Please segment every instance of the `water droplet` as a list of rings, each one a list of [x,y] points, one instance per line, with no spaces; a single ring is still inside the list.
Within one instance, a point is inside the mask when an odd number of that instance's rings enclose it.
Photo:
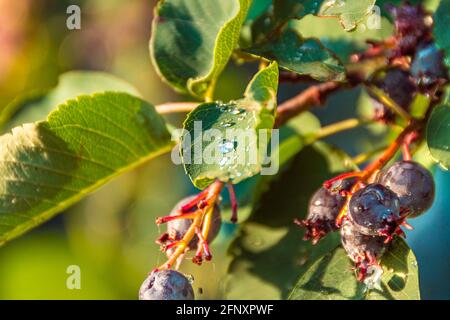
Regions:
[[[14,197],[11,201],[12,204],[15,204],[17,201],[16,197],[15,199]]]
[[[236,115],[237,115],[241,114],[245,112],[245,109],[241,108],[235,108],[231,110],[230,113]]]
[[[238,143],[227,140],[223,140],[219,145],[219,151],[224,154],[233,151],[235,148],[235,144],[237,144]]]
[[[226,165],[228,163],[229,159],[228,157],[224,157],[219,161],[219,165],[222,166]]]
[[[186,274],[186,276],[185,274],[186,278],[191,285],[194,284],[194,278],[192,274]]]
[[[234,121],[228,120],[224,120],[226,121],[222,121],[220,124],[220,126],[225,128],[234,126],[236,123]]]

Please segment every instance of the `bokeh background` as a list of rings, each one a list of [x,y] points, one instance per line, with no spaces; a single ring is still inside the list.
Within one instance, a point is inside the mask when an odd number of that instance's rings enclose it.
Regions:
[[[171,163],[169,155],[164,155],[113,181],[65,212],[38,228],[0,248],[0,299],[136,299],[138,288],[148,272],[165,258],[153,242],[160,232],[154,223],[155,217],[166,214],[181,197],[196,192],[182,168]],[[60,74],[72,70],[93,70],[111,73],[129,82],[139,90],[143,97],[154,104],[187,99],[177,95],[159,80],[150,62],[148,47],[153,7],[156,1],[146,0],[86,0],[82,1],[50,0],[0,0],[0,108],[4,108],[15,98],[26,92],[54,87]],[[411,221],[416,231],[408,233],[407,241],[416,254],[419,264],[422,297],[426,299],[450,299],[450,223],[449,204],[450,174],[432,166],[437,186],[436,202],[427,214]],[[224,222],[219,236],[213,243],[214,261],[199,267],[189,263],[184,264],[182,271],[193,275],[196,286],[202,288],[203,293],[196,296],[201,299],[224,298],[224,278],[229,260],[225,251],[237,231],[235,226]],[[392,33],[392,25],[384,17],[381,30],[362,30],[349,34],[342,31],[336,20],[308,17],[297,23],[303,35],[320,37],[336,49],[336,45],[345,41],[357,41],[364,48],[363,38],[383,39]],[[358,89],[341,92],[333,96],[324,106],[313,111],[324,125],[365,113],[371,106],[366,94]],[[354,156],[368,148],[377,148],[385,132],[377,125],[339,134],[327,140]],[[225,100],[240,97],[246,84],[256,69],[254,65],[238,66],[232,61],[219,80],[216,97]],[[81,30],[67,30],[66,25],[66,9],[71,4],[79,5],[82,11]],[[81,290],[68,290],[66,286],[68,265],[79,265],[81,269]],[[304,88],[305,84],[283,84],[280,88],[279,100],[284,100]],[[242,202],[247,201],[257,178],[253,178],[237,187]],[[167,119],[175,126],[179,126],[183,115],[175,115]],[[433,9],[437,1],[426,1],[427,7]],[[421,151],[419,159],[429,165]],[[229,203],[225,197],[224,207]]]

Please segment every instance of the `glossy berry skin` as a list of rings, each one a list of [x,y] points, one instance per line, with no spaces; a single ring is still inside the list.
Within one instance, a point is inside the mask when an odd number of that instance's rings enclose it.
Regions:
[[[167,231],[170,240],[181,240],[184,235],[192,224],[192,219],[178,219],[167,222]],[[221,223],[221,216],[219,206],[216,205],[214,208],[213,216],[209,233],[208,234],[207,242],[211,243],[220,231]],[[183,205],[187,204],[191,200],[195,198],[195,196],[189,196],[179,201],[169,215],[172,216],[179,214],[179,211]],[[195,235],[189,244],[189,249],[196,249],[198,239]]]
[[[423,45],[418,49],[414,58],[411,65],[411,74],[415,79],[418,85],[422,90],[426,92],[426,89],[432,87],[440,81],[446,82],[447,76],[447,71],[444,65],[444,56],[443,52],[439,50],[433,42],[428,44]]]
[[[355,227],[360,233],[371,236],[384,235],[388,236],[393,234],[396,231],[401,219],[400,214],[400,202],[398,197],[394,192],[380,184],[370,184],[359,190],[352,195],[349,205],[348,218],[354,223]]]
[[[358,278],[361,282],[365,278],[371,266],[378,266],[377,260],[382,256],[388,245],[385,241],[384,237],[380,236],[370,236],[362,234],[357,230],[358,228],[349,220],[344,220],[341,229],[341,239],[342,245],[350,259],[355,263],[356,268],[358,271]]]
[[[431,207],[434,200],[435,186],[433,178],[430,172],[425,168],[416,162],[412,161],[400,161],[395,163],[381,172],[378,177],[378,182],[396,193],[399,198],[401,210],[406,213],[410,217],[416,217]]]
[[[184,275],[177,271],[171,270],[162,270],[158,271],[153,271],[146,279],[141,286],[139,293],[139,300],[194,300],[194,291],[190,282]]]
[[[341,191],[346,190],[346,191],[350,190],[352,184],[347,180],[342,180],[340,185],[329,189],[322,187],[315,192],[309,201],[308,214],[305,220],[295,220],[295,223],[306,228],[305,236],[302,239],[307,240],[312,239],[313,244],[315,244],[322,238],[330,232],[337,230],[336,219],[342,207],[345,203],[345,196],[341,195]]]

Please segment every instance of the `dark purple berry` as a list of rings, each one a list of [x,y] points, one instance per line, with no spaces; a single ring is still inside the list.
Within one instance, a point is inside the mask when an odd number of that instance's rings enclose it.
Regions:
[[[313,243],[317,243],[320,239],[330,232],[337,230],[336,221],[335,221],[342,207],[345,203],[345,196],[341,195],[341,191],[348,191],[352,184],[347,180],[343,180],[339,186],[329,189],[322,187],[316,191],[311,198],[309,203],[308,214],[305,220],[300,221],[296,219],[296,223],[307,228],[306,229],[304,240],[312,239]]]
[[[416,87],[412,78],[408,72],[398,68],[390,68],[390,69],[378,71],[371,79],[371,83],[383,91],[385,95],[394,101],[398,105],[407,111],[416,93]],[[391,108],[378,101],[376,97],[372,95],[372,100],[375,110],[375,119],[380,120],[386,123],[392,123],[395,118],[395,114],[391,109]]]
[[[193,219],[178,219],[167,222],[167,232],[169,236],[169,239],[174,241],[181,240],[184,235],[192,224]],[[215,205],[210,229],[208,235],[207,242],[211,243],[220,231],[221,223],[221,216],[219,206]],[[189,196],[179,201],[171,212],[170,216],[178,215],[182,206],[190,202],[196,196]],[[195,235],[189,244],[189,249],[195,249],[197,246],[198,239]]]
[[[416,162],[410,161],[400,161],[395,163],[381,172],[378,178],[378,182],[396,193],[399,198],[401,211],[406,213],[410,217],[416,217],[431,207],[434,199],[435,190],[435,186],[433,178],[430,172],[425,168]]]
[[[341,240],[343,247],[352,261],[355,262],[356,269],[358,270],[358,279],[363,280],[370,272],[371,267],[379,267],[377,260],[381,257],[388,245],[385,241],[384,237],[380,236],[370,236],[359,233],[357,228],[350,220],[345,220],[342,225],[341,230]]]
[[[177,271],[171,270],[162,270],[158,271],[153,271],[146,279],[141,286],[139,293],[139,300],[194,300],[194,291],[190,282],[184,275]]]
[[[372,236],[383,235],[390,237],[396,232],[401,221],[400,212],[400,204],[398,196],[394,192],[380,184],[370,184],[359,190],[352,195],[349,205],[348,217],[352,221],[359,232],[363,234]]]
[[[430,36],[431,27],[429,15],[421,5],[415,5],[405,4],[398,7],[390,6],[389,10],[394,18],[395,35],[398,40],[394,49],[393,56],[401,56],[413,54],[416,49],[418,43],[422,40]]]
[[[411,73],[415,80],[417,84],[420,88],[425,90],[428,88],[432,87],[440,82],[445,82],[447,78],[447,71],[443,61],[444,57],[443,52],[438,49],[433,42],[429,43],[430,44],[423,45],[418,49],[414,58],[411,65]]]

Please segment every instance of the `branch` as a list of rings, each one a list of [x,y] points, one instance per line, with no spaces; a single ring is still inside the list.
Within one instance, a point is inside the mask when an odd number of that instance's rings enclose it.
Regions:
[[[296,96],[286,101],[279,105],[277,109],[277,114],[275,123],[275,127],[277,128],[285,124],[288,120],[309,109],[310,107],[322,104],[330,93],[334,92],[346,84],[337,82],[325,82],[320,84],[309,87]]]

